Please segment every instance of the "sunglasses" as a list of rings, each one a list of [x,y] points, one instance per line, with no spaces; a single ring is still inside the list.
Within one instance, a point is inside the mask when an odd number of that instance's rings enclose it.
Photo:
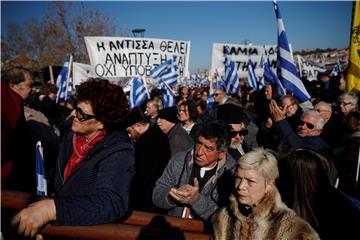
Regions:
[[[214,93],[213,96],[217,97],[217,96],[221,95],[218,93]]]
[[[302,121],[299,121],[299,126],[304,126],[302,125],[306,124],[306,127],[309,129],[313,129],[314,127],[315,126],[311,123]]]
[[[95,118],[95,115],[85,114],[82,110],[82,109],[77,106],[73,109],[75,110],[75,115],[77,119],[81,122],[82,122]]]
[[[231,135],[232,138],[237,136],[239,133],[239,136],[246,136],[248,134],[248,130],[246,129],[242,129],[244,130],[236,131],[231,131],[230,135]]]

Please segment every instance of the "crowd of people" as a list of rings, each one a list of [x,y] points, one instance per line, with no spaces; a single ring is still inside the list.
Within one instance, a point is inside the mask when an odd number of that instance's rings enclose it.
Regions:
[[[345,75],[331,76],[327,73],[318,74],[319,81],[304,83],[311,96],[310,104],[302,104],[291,94],[281,96],[276,85],[268,84],[258,92],[244,84],[238,94],[228,95],[224,89],[203,87],[190,88],[186,86],[179,87],[175,107],[163,107],[160,91],[152,91],[149,99],[136,108],[128,109],[128,95],[121,87],[105,79],[91,78],[77,86],[74,100],[59,104],[55,103],[57,88],[46,84],[34,92],[31,72],[24,68],[16,67],[2,72],[1,87],[2,112],[1,167],[2,188],[31,192],[36,191],[35,144],[40,140],[44,148],[44,160],[49,196],[32,204],[13,217],[4,212],[2,222],[6,222],[4,233],[5,240],[15,234],[7,229],[15,226],[19,235],[34,237],[42,226],[50,222],[56,225],[91,225],[121,221],[133,210],[171,215],[182,218],[198,219],[204,221],[215,239],[356,239],[360,237],[357,227],[360,222],[360,188],[358,182],[358,172],[360,133],[359,92],[344,92]],[[214,98],[215,107],[206,106],[209,96]]]

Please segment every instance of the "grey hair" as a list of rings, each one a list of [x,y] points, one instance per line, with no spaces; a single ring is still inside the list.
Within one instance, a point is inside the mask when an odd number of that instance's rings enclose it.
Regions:
[[[341,101],[346,99],[346,100],[355,105],[357,105],[358,101],[358,97],[355,95],[351,93],[346,92],[344,93],[341,95],[340,94],[339,100]]]
[[[317,117],[318,119],[317,123],[316,124],[316,128],[320,130],[322,130],[324,126],[324,120],[321,116],[319,112],[313,109],[308,110],[304,111],[301,117],[302,120],[303,118],[303,117],[307,115],[311,115]]]
[[[262,148],[254,148],[253,150],[249,152],[244,155],[238,160],[236,164],[236,168],[239,168],[247,170],[253,170],[260,171],[263,175],[267,184],[273,181],[279,177],[279,172],[277,164],[277,160],[275,156],[269,151]]]

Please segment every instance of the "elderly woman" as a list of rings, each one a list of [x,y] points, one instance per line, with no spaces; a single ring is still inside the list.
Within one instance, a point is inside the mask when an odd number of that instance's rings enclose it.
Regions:
[[[339,102],[340,110],[343,115],[346,115],[351,112],[358,110],[358,98],[354,93],[350,93],[346,92],[341,95],[338,100]]]
[[[319,239],[317,234],[308,223],[296,215],[294,211],[290,209],[283,203],[275,185],[275,180],[279,175],[276,158],[269,152],[263,149],[257,148],[241,157],[237,162],[235,174],[235,189],[234,193],[230,198],[230,205],[226,208],[221,209],[213,216],[214,228],[214,235],[215,239],[265,239],[269,240],[290,239]]]
[[[18,233],[33,237],[41,227],[51,221],[56,225],[93,225],[111,222],[119,219],[127,213],[128,205],[129,185],[134,172],[134,152],[133,147],[125,131],[121,129],[123,120],[127,112],[127,102],[126,97],[121,87],[112,84],[106,79],[89,79],[78,87],[78,102],[71,114],[73,118],[72,131],[65,135],[64,140],[60,148],[55,175],[55,197],[43,200],[34,203],[17,214],[12,220],[13,225],[18,225]]]

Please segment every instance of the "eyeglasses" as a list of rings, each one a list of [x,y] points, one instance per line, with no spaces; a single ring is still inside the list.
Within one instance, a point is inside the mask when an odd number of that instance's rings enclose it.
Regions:
[[[244,130],[236,131],[231,131],[231,134],[230,134],[232,138],[236,137],[238,133],[240,137],[241,136],[246,136],[248,134],[248,130],[246,129],[242,129]]]
[[[342,105],[346,106],[350,104],[354,104],[350,102],[341,102],[340,105]]]
[[[302,121],[299,121],[299,126],[304,126],[302,125],[306,124],[306,127],[309,129],[313,129],[314,127],[315,126],[311,123]]]
[[[77,119],[81,122],[82,122],[95,118],[95,115],[85,114],[82,110],[82,109],[77,106],[73,109],[75,110],[75,115]]]
[[[329,110],[323,109],[315,109],[316,111],[320,113],[323,112],[331,112]]]
[[[218,93],[214,93],[213,96],[217,97],[217,96],[221,95]]]

